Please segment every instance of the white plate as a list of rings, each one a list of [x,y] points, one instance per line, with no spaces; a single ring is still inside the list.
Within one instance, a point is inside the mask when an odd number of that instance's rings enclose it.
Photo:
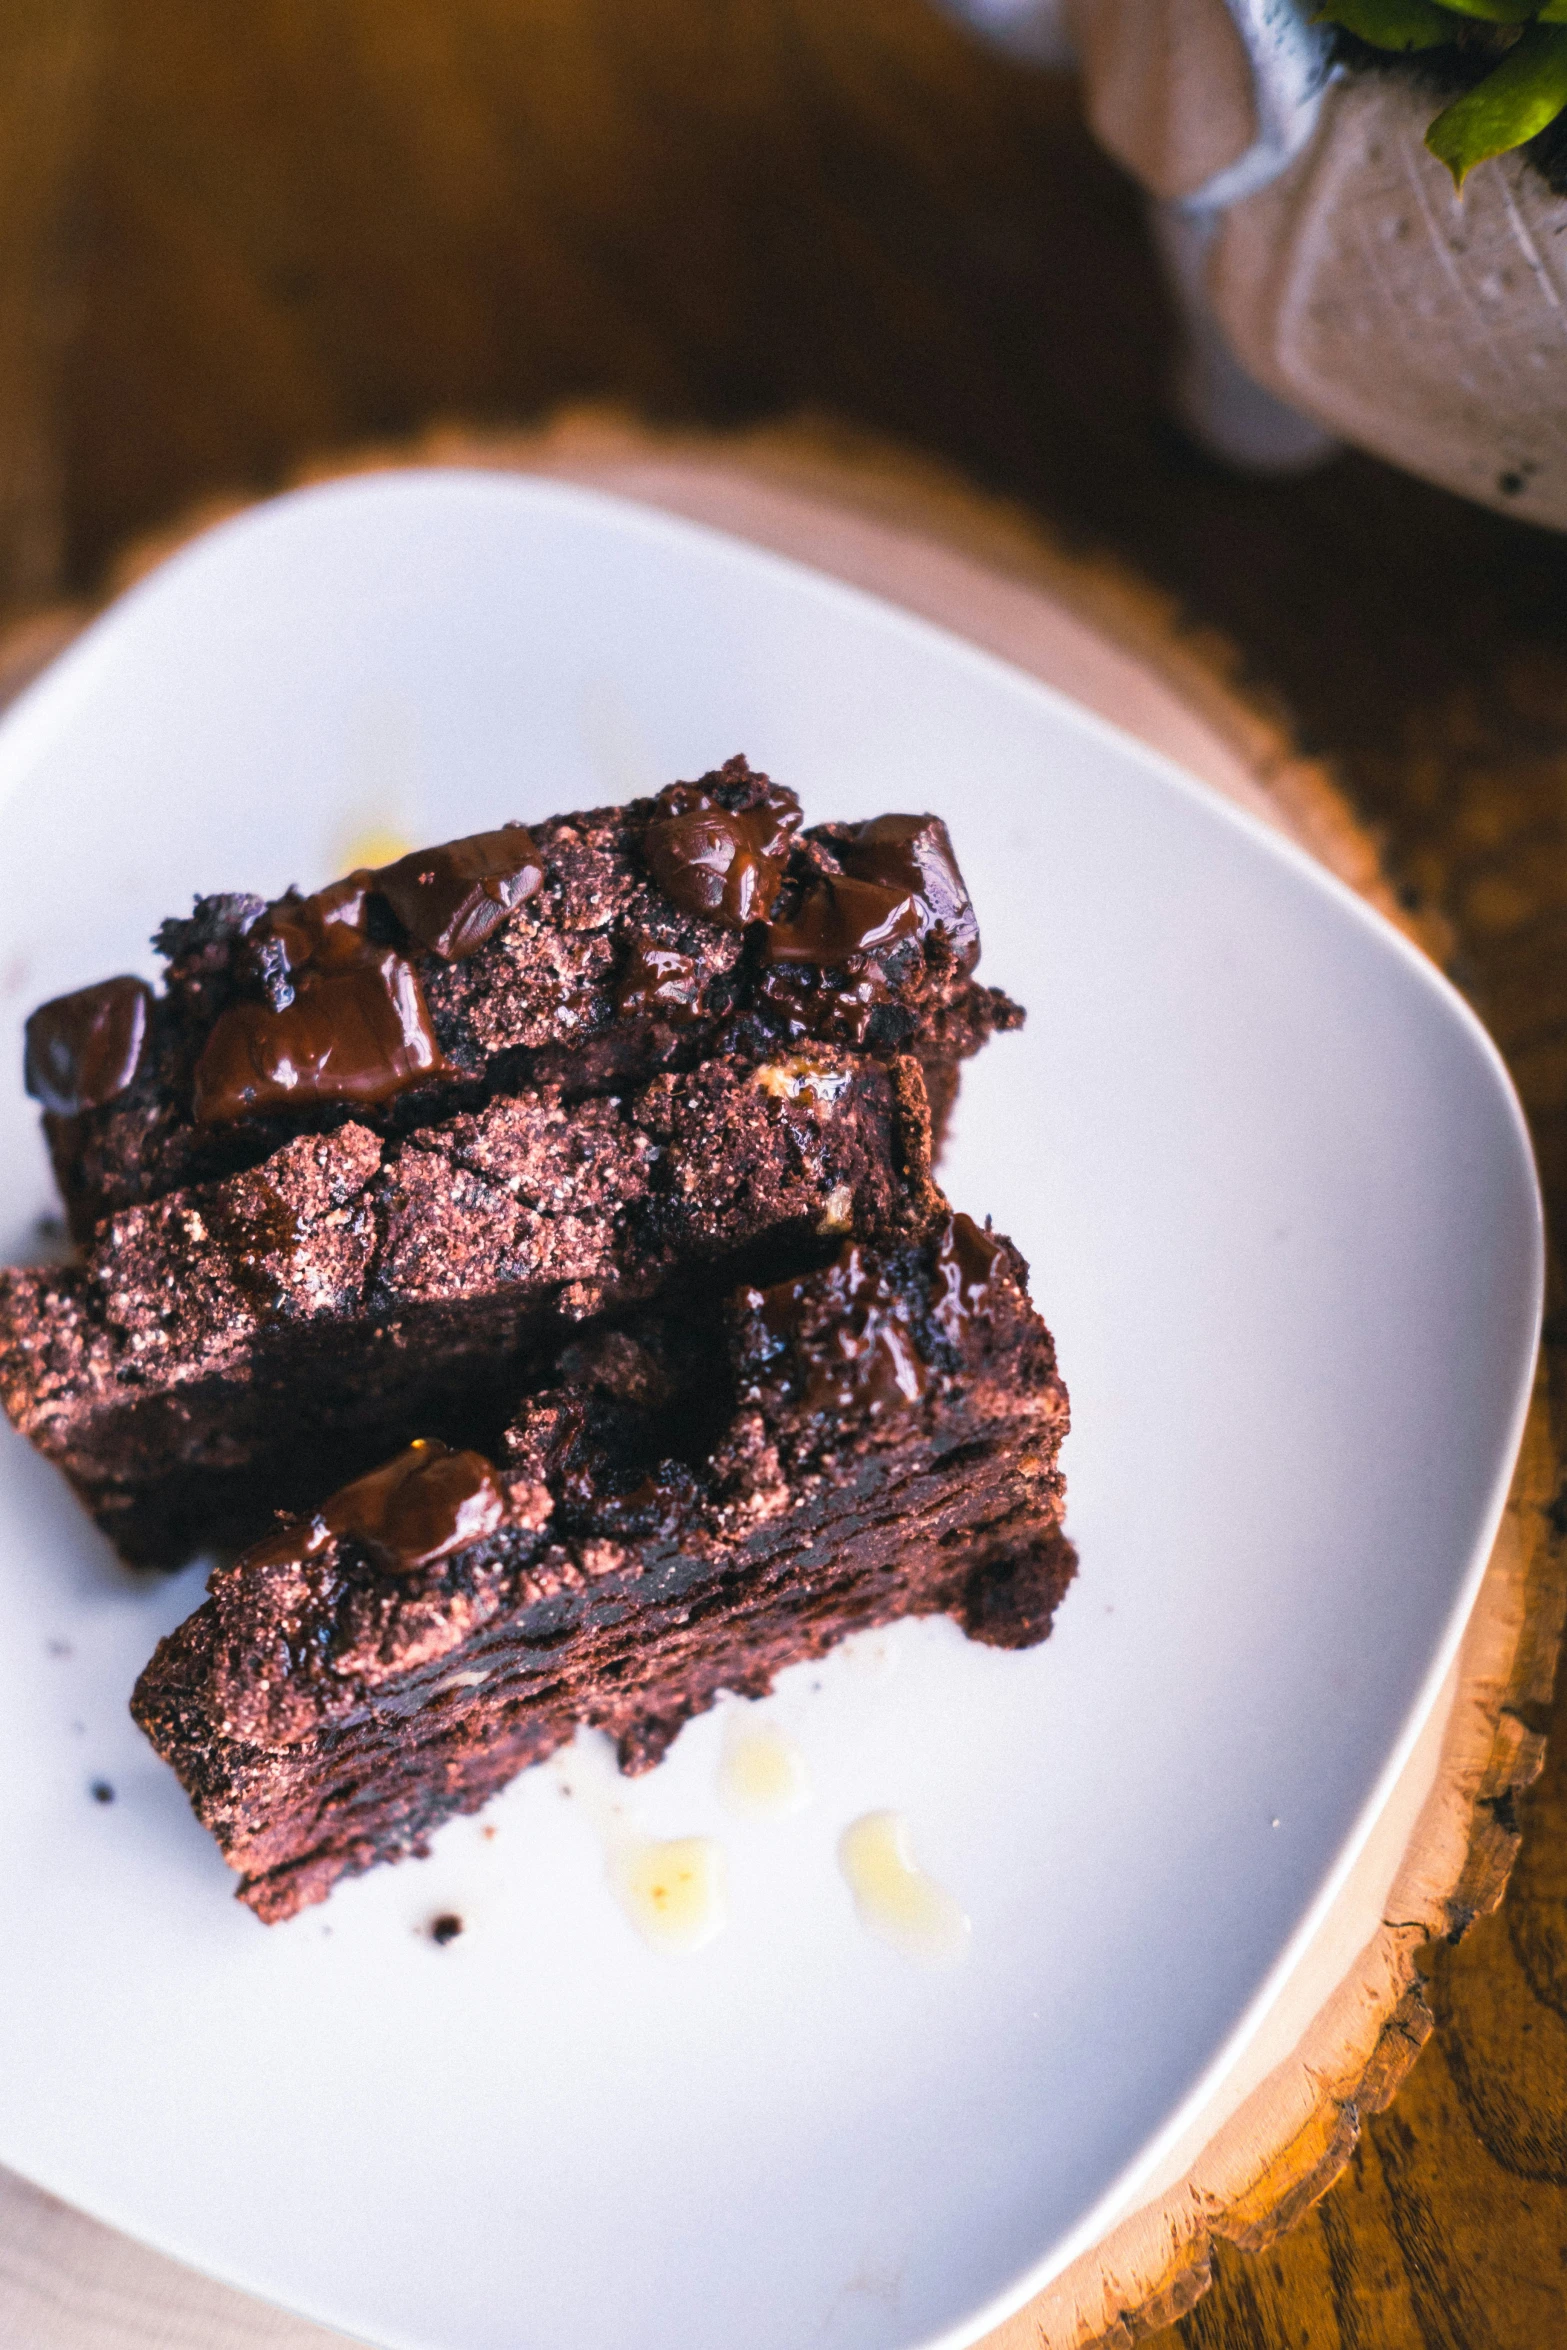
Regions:
[[[148,1587],[117,1571],[51,1472],[7,1432],[0,1458],[0,1837],[6,1892],[0,2006],[0,2161],[216,2275],[398,2350],[884,2350],[972,2338],[1096,2236],[1251,2032],[1352,1857],[1440,1682],[1497,1524],[1524,1412],[1541,1302],[1539,1202],[1522,1121],[1497,1056],[1458,998],[1399,938],[1311,864],[1134,744],[996,661],[850,590],[704,531],[562,486],[446,473],[364,481],[282,500],[210,535],[118,605],[0,728],[5,849],[0,901],[0,1251],[27,1254],[50,1187],[18,1073],[20,1016],[38,998],[126,966],[151,970],[146,932],[196,890],[325,880],[372,822],[422,840],[621,795],[745,752],[799,789],[812,818],[931,807],[948,815],[983,922],[986,970],[1032,1013],[969,1072],[946,1176],[958,1202],[1018,1237],[1071,1386],[1070,1518],[1083,1566],[1048,1645],[1016,1657],[966,1644],[946,1622],[906,1627],[785,1679],[769,1708],[806,1750],[816,1800],[787,1824],[735,1823],[715,1805],[718,1721],[693,1725],[659,1774],[626,1789],[627,1820],[656,1833],[713,1831],[727,1846],[733,1922],[695,1957],[650,1952],[614,1907],[590,1824],[546,1766],[418,1863],[372,1874],[286,1928],[262,1930],[123,1709],[152,1642],[197,1600],[200,1572]],[[919,1854],[974,1920],[967,1964],[927,1973],[861,1934],[833,1857],[844,1824],[884,1805],[907,1813]],[[468,1930],[442,1950],[421,1929],[450,1908]]]

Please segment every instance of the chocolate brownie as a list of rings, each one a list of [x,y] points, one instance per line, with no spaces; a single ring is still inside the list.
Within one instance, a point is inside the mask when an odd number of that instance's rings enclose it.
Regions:
[[[846,1243],[828,1265],[721,1299],[687,1296],[575,1337],[536,1374],[493,1452],[418,1443],[213,1574],[206,1603],[160,1646],[137,1685],[132,1710],[240,1876],[239,1896],[269,1923],[323,1898],[340,1877],[415,1852],[447,1816],[472,1809],[587,1722],[616,1738],[623,1769],[645,1770],[721,1689],[760,1695],[783,1667],[820,1654],[854,1628],[946,1611],[977,1639],[1018,1647],[1043,1638],[1075,1562],[1060,1525],[1067,1400],[1016,1249],[958,1215],[901,1244]]]
[[[630,805],[498,828],[355,873],[311,895],[206,897],[155,936],[168,968],[161,994],[125,975],[42,1005],[27,1024],[26,1085],[41,1104],[60,1189],[79,1239],[108,1213],[257,1165],[294,1137],[355,1123],[390,1139],[505,1094],[559,1084],[571,1098],[618,1090],[713,1058],[770,1061],[789,1048],[824,1043],[874,1055],[909,1050],[923,1065],[940,1123],[954,1092],[958,1062],[1023,1015],[1005,996],[974,981],[979,930],[943,824],[929,815],[803,828],[797,797],[739,760]]]
[[[567,1326],[617,1314],[661,1288],[677,1295],[821,1259],[845,1233],[878,1244],[927,1230],[942,1204],[930,1178],[929,1114],[918,1062],[819,1045],[751,1065],[717,1062],[569,1104],[555,1085],[511,1094],[396,1138],[356,1120],[287,1142],[260,1165],[114,1213],[77,1264],[0,1272],[0,1400],[16,1426],[63,1469],[98,1522],[132,1563],[174,1565],[204,1543],[250,1540],[276,1509],[302,1507],[415,1435],[497,1435],[533,1358]]]

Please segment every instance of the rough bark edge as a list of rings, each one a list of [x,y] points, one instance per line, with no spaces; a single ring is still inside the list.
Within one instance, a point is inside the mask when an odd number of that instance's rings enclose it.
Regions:
[[[1455,1942],[1501,1902],[1520,1842],[1515,1803],[1544,1764],[1544,1723],[1567,1604],[1567,1555],[1553,1515],[1557,1457],[1543,1356],[1518,1469],[1464,1652],[1438,1773],[1389,1894],[1382,1925],[1292,2052],[1220,2127],[1179,2183],[1111,2229],[1098,2245],[987,2338],[980,2350],[1124,2350],[1183,2316],[1210,2282],[1213,2246],[1220,2239],[1250,2254],[1264,2251],[1297,2224],[1339,2177],[1354,2151],[1365,2115],[1388,2107],[1434,2027],[1417,1956],[1433,1938]],[[1353,2034],[1358,2006],[1361,2028],[1379,2021],[1370,2049],[1341,2076],[1310,2042],[1343,2013]],[[1442,1811],[1464,1813],[1468,1832],[1443,1837]],[[1214,2166],[1232,2176],[1219,2192],[1201,2174]],[[1292,2108],[1293,2118],[1282,2134],[1269,2123]]]

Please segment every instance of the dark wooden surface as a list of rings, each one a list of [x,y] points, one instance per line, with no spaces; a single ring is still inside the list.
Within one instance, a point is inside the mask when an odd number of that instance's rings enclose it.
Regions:
[[[1239,483],[1196,459],[1162,420],[1168,325],[1133,193],[1089,148],[1066,84],[994,61],[917,0],[35,0],[2,0],[0,32],[0,459],[0,581],[14,609],[58,589],[92,592],[119,543],[206,493],[265,488],[315,452],[448,416],[521,420],[584,393],[622,397],[653,416],[723,425],[808,407],[911,442],[1022,501],[1082,548],[1109,551],[1178,597],[1193,630],[1218,632],[1381,829],[1400,886],[1450,920],[1456,967],[1508,1055],[1533,1121],[1553,1214],[1567,1196],[1567,547],[1352,457],[1296,485]],[[1567,1722],[1560,1706],[1550,1765],[1523,1807],[1524,1849],[1505,1908],[1429,1961],[1439,2031],[1390,2113],[1370,2120],[1350,2171],[1302,2228],[1265,2256],[1220,2255],[1216,2288],[1160,2347],[1169,2350],[1544,2350],[1567,2339]]]

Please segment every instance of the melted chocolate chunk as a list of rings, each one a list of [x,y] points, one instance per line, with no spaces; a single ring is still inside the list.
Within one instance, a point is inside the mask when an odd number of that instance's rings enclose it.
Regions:
[[[474,1450],[454,1452],[437,1440],[417,1440],[389,1462],[341,1489],[313,1516],[292,1521],[244,1552],[235,1565],[248,1569],[300,1565],[317,1554],[336,1536],[349,1536],[361,1543],[378,1565],[393,1572],[410,1572],[430,1564],[449,1552],[495,1531],[506,1518],[506,1506],[490,1462]]]
[[[825,984],[820,968],[802,962],[763,969],[756,983],[756,995],[791,1042],[805,1038],[860,1048],[873,1041],[885,1050],[895,1048],[913,1027],[911,1019],[892,1005],[890,989],[875,967],[863,968],[848,985]]]
[[[269,907],[263,921],[249,931],[239,961],[240,971],[259,970],[270,958],[265,951],[270,945],[280,949],[284,970],[349,968],[359,959],[365,940],[368,896],[373,876],[359,870],[306,897],[293,888]]]
[[[1004,1253],[999,1241],[976,1224],[966,1213],[958,1212],[944,1229],[937,1246],[932,1319],[945,1337],[955,1345],[961,1344],[963,1324],[986,1311],[989,1304],[993,1274]]]
[[[414,964],[384,941],[387,913],[415,943],[451,963],[474,953],[542,883],[543,867],[527,828],[513,824],[413,853],[379,870],[359,869],[308,897],[291,889],[248,928],[236,958],[236,978],[263,1000],[233,1003],[216,1020],[196,1069],[194,1114],[198,1124],[222,1124],[288,1105],[328,1102],[380,1103],[420,1083],[448,1075]],[[373,936],[377,908],[384,908],[382,937]]]
[[[27,1092],[55,1114],[70,1116],[103,1105],[128,1088],[136,1073],[145,1041],[151,992],[143,981],[132,976],[120,976],[53,1000],[39,1007],[25,1023],[24,1080]]]
[[[288,1008],[274,1011],[265,1004],[242,1003],[230,1006],[214,1025],[195,1072],[194,1115],[199,1124],[222,1124],[283,1106],[322,1102],[379,1103],[421,1082],[447,1074],[413,966],[391,950],[369,951],[350,969],[298,974]]]
[[[490,1462],[474,1450],[455,1451],[434,1440],[415,1442],[392,1461],[344,1488],[325,1505],[323,1516],[331,1533],[351,1535],[367,1548],[378,1564],[394,1572],[415,1571],[449,1552],[494,1532],[506,1518],[506,1506]]]
[[[478,951],[514,909],[539,891],[544,871],[531,835],[521,823],[512,824],[409,854],[374,873],[373,885],[411,938],[446,961],[459,961]]]
[[[908,1299],[859,1243],[847,1243],[826,1273],[747,1293],[747,1301],[779,1348],[791,1351],[799,1370],[795,1382],[805,1408],[818,1414],[895,1410],[918,1401],[928,1386],[930,1374],[916,1344],[910,1324]],[[829,1312],[822,1318],[824,1296]]]
[[[734,811],[701,785],[678,783],[659,793],[644,838],[644,855],[656,884],[678,908],[737,930],[768,917],[777,898],[802,812],[793,791],[769,783],[755,805]]]
[[[244,942],[242,972],[266,999],[230,1004],[213,1025],[195,1071],[194,1114],[198,1124],[222,1124],[284,1106],[324,1102],[381,1103],[414,1085],[448,1075],[416,971],[404,956],[366,936],[369,899],[376,877],[361,870],[307,898],[291,891],[273,905]]]
[[[943,823],[935,817],[886,815],[846,829],[830,843],[843,871],[840,875],[817,874],[807,883],[793,918],[769,925],[765,952],[772,963],[841,966],[857,956],[877,953],[939,930],[949,938],[962,968],[971,970],[978,957],[978,926]]]
[[[853,878],[816,876],[807,887],[793,919],[771,925],[766,934],[766,956],[775,963],[805,963],[831,967],[845,964],[855,955],[873,952],[921,936],[926,926],[914,894]]]
[[[616,991],[617,1007],[624,1013],[678,1023],[694,1019],[699,982],[695,962],[678,951],[661,946],[643,933],[634,937],[626,965]]]
[[[864,883],[912,895],[922,914],[924,931],[939,929],[951,940],[960,968],[971,972],[979,958],[979,931],[973,907],[960,872],[945,823],[937,817],[887,814],[852,828],[834,846],[846,873]]]

